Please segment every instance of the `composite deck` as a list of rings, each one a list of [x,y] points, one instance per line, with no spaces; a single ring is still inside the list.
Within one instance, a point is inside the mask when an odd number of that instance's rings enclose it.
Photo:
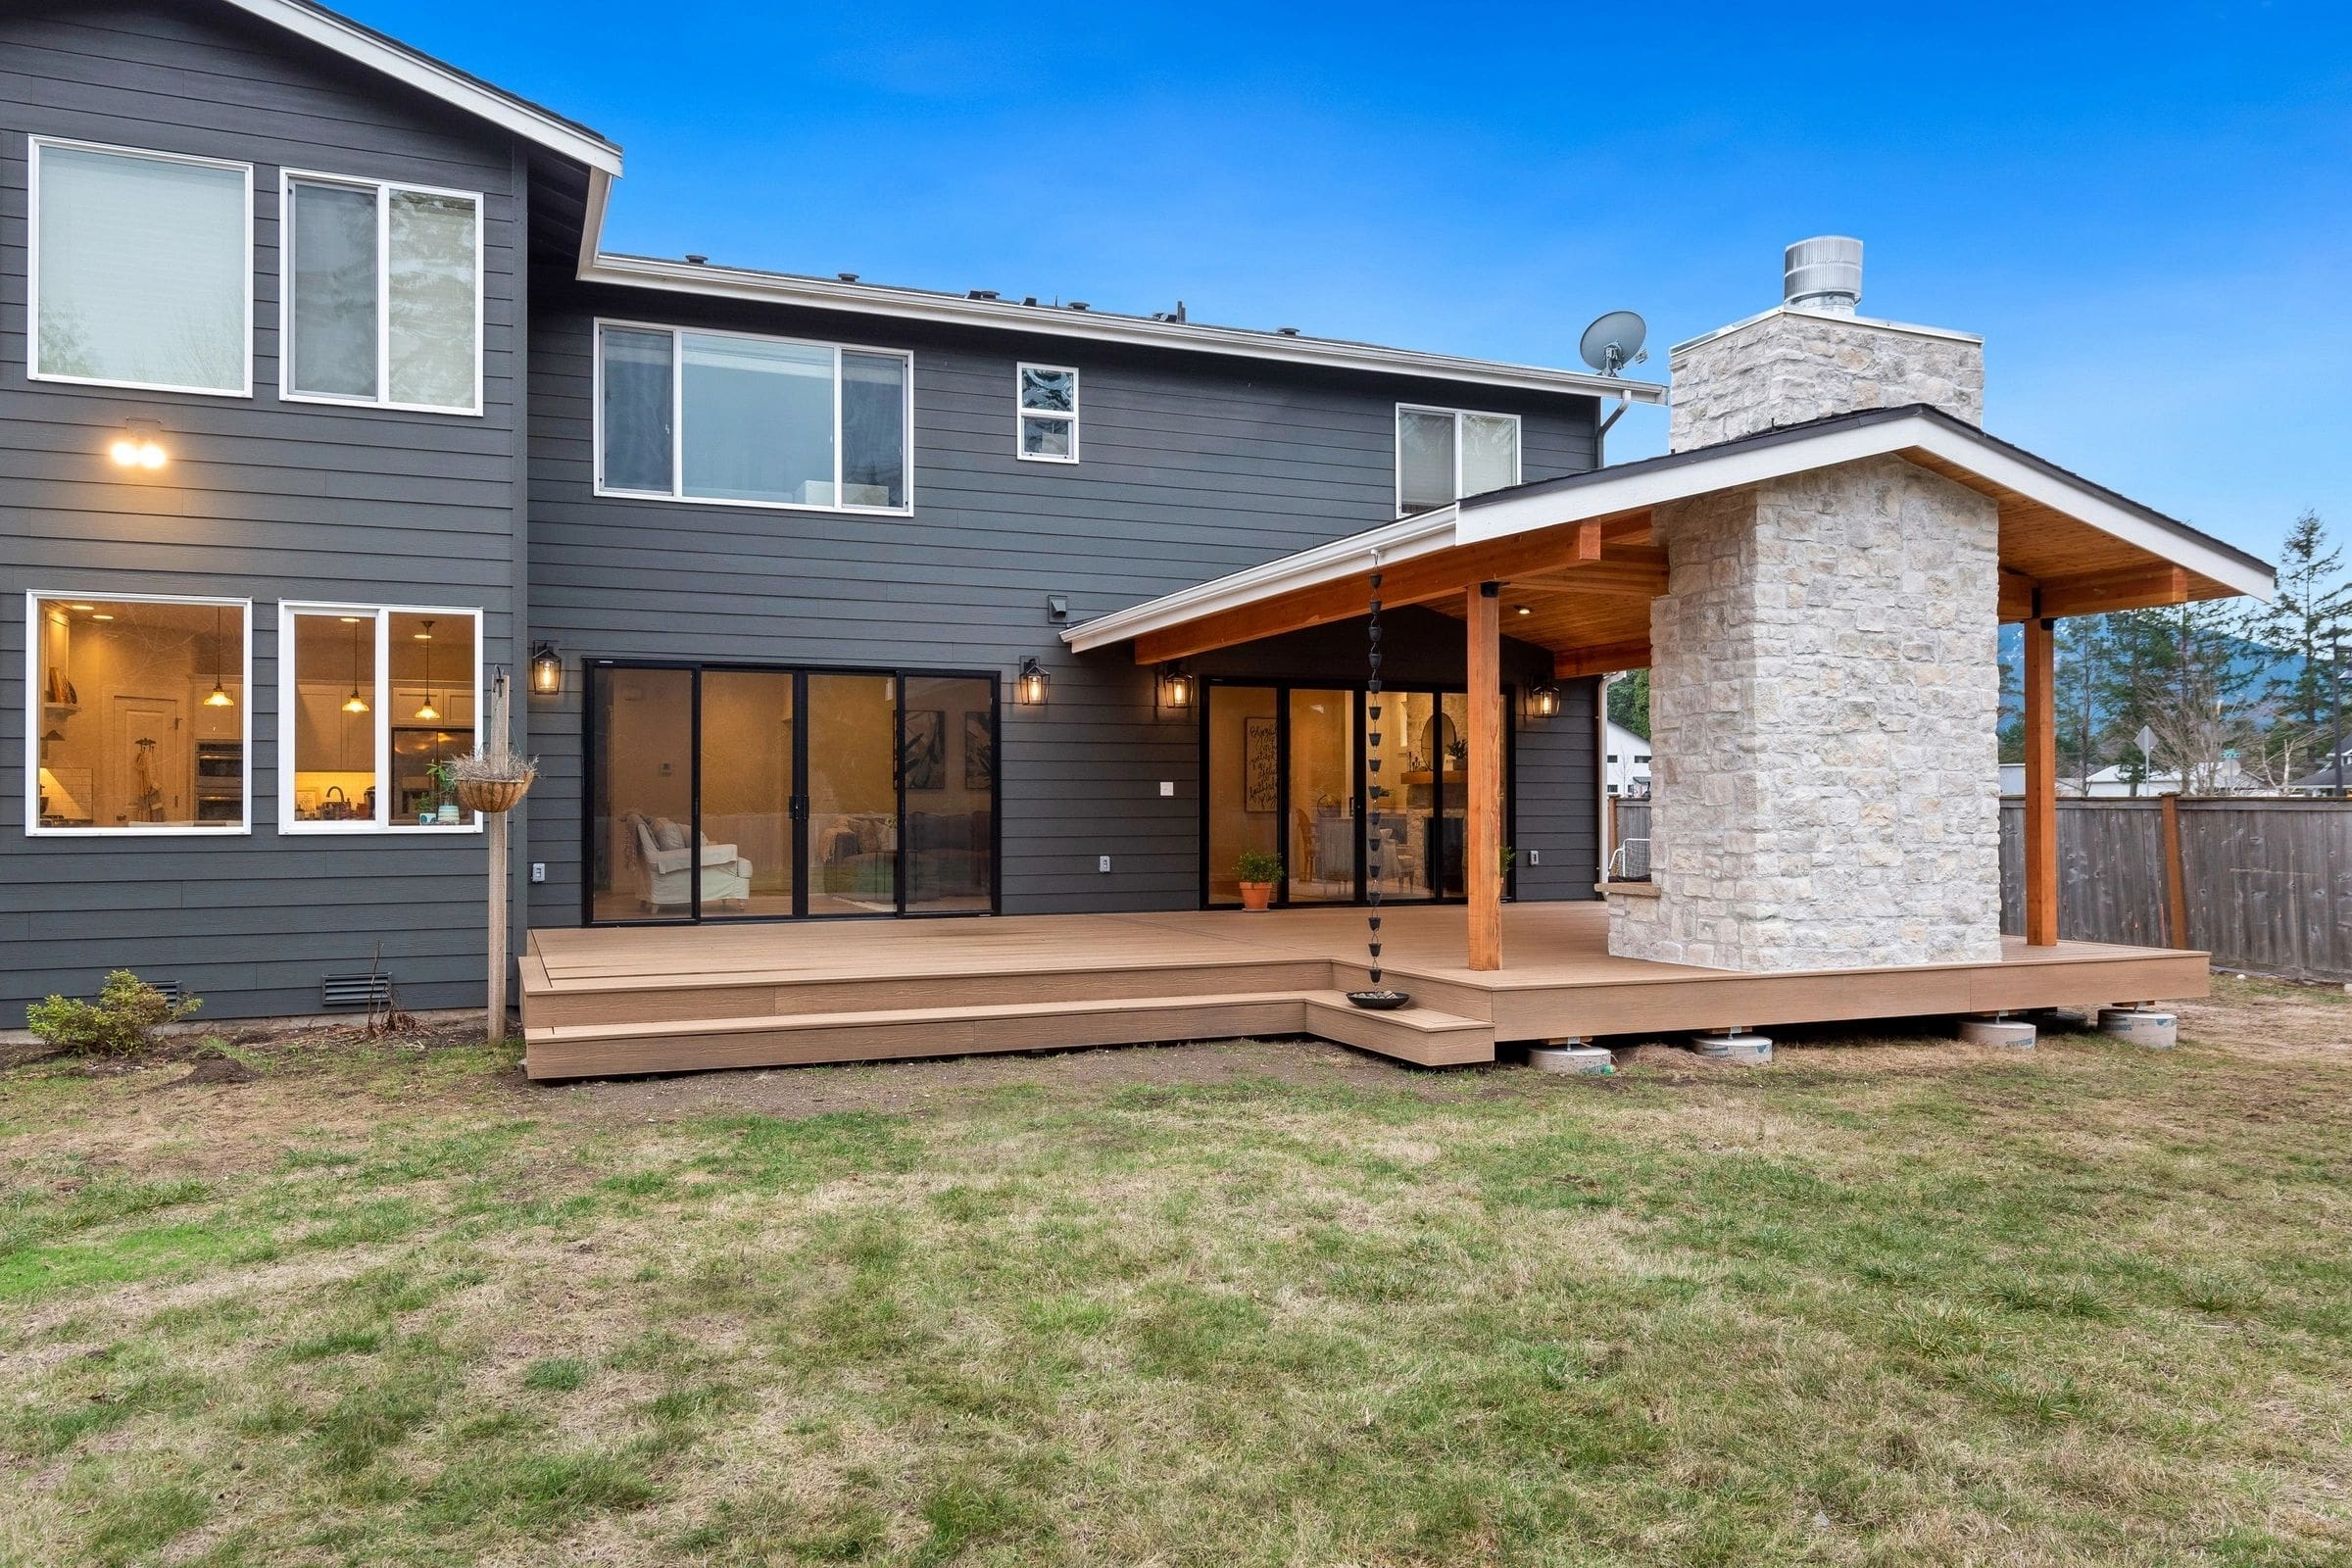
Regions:
[[[1393,907],[1385,911],[1387,980],[1415,999],[1397,1013],[1365,1013],[1342,995],[1366,983],[1362,908],[1178,912],[533,931],[521,967],[526,1070],[533,1078],[564,1078],[1285,1034],[1313,1035],[1433,1067],[1494,1060],[1498,1042],[1963,1013],[2205,996],[2209,962],[2202,953],[2073,943],[2032,950],[2012,939],[2000,962],[1750,976],[1611,956],[1599,903],[1508,905],[1501,972],[1468,969],[1464,913],[1459,907]]]

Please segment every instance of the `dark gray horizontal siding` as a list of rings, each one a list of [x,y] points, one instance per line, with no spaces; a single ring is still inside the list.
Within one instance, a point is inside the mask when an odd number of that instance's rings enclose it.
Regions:
[[[1520,413],[1527,478],[1581,471],[1593,463],[1592,401],[1271,365],[582,287],[546,270],[533,281],[530,590],[534,636],[555,638],[575,663],[563,700],[532,703],[532,744],[544,770],[530,802],[529,858],[547,863],[548,881],[531,889],[534,924],[575,922],[580,907],[580,657],[971,669],[1007,679],[1025,655],[1041,658],[1052,674],[1052,702],[1035,710],[1004,700],[1000,755],[1006,912],[1189,907],[1199,900],[1199,742],[1195,718],[1154,716],[1152,676],[1123,655],[1068,656],[1044,612],[1047,593],[1066,594],[1079,620],[1392,519],[1395,407],[1400,402]],[[912,516],[650,502],[593,496],[591,320],[597,316],[759,331],[913,352]],[[1544,815],[1544,859],[1592,859],[1592,741],[1589,698],[1581,723],[1566,713],[1532,747],[1523,735],[1521,817]],[[1081,369],[1081,465],[1030,465],[1014,458],[1013,366],[1022,359]],[[1360,625],[1202,660],[1276,675],[1355,680],[1364,666]],[[1397,622],[1420,643],[1428,679],[1461,680],[1463,625],[1427,612]],[[1551,864],[1521,887],[1590,897],[1591,868],[1554,879]],[[1511,675],[1525,685],[1548,668],[1540,651],[1515,647]]]
[[[87,994],[112,966],[180,981],[218,1017],[317,1011],[322,975],[366,971],[379,950],[410,1007],[478,1004],[482,991],[482,837],[295,837],[276,833],[277,606],[288,599],[481,607],[487,659],[513,665],[522,607],[515,586],[526,199],[518,155],[507,137],[209,0],[168,5],[85,2],[10,7],[0,18],[0,1028],[21,1022],[24,1003],[51,991]],[[38,133],[255,164],[254,396],[219,398],[28,381],[24,333],[27,137]],[[24,589],[62,592],[227,596],[254,599],[250,835],[120,838],[25,836]],[[282,402],[278,397],[278,173],[286,168],[475,190],[484,198],[485,413],[473,417]],[[104,447],[123,418],[158,419],[173,462],[156,481],[124,482],[105,464]]]

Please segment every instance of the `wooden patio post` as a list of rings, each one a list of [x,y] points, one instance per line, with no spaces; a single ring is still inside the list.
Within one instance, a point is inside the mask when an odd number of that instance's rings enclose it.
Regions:
[[[2059,882],[2058,870],[2053,621],[2031,615],[2024,626],[2024,721],[2026,748],[2023,851],[2026,941],[2031,946],[2051,947],[2058,943]]]
[[[487,892],[487,1038],[493,1046],[506,1039],[509,957],[509,810],[484,813],[488,859]],[[484,732],[488,744],[506,748],[512,746],[508,706],[508,678],[503,670],[495,674],[490,691],[488,720]]]
[[[1501,969],[1501,939],[1503,752],[1498,603],[1499,583],[1488,581],[1470,589],[1467,596],[1466,706],[1467,715],[1465,879],[1468,902],[1468,957],[1472,971],[1494,971]]]

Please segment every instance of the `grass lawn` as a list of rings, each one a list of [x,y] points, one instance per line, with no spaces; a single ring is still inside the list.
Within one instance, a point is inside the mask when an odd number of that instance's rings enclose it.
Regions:
[[[184,1064],[112,1076],[49,1062],[0,1072],[0,1562],[738,1564],[2114,1563],[2321,1564],[2352,1557],[2352,1006],[2329,994],[2226,982],[2168,1055],[2071,1035],[2013,1055],[1919,1038],[1798,1045],[1768,1070],[1706,1067],[1653,1047],[1617,1081],[1559,1080],[1513,1069],[1436,1074],[1295,1041],[532,1089],[505,1054],[449,1046],[324,1041],[240,1048],[255,1082],[178,1087]]]

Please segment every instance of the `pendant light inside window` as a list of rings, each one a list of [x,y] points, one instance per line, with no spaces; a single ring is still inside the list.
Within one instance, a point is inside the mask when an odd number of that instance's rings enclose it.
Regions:
[[[204,706],[217,709],[234,706],[234,700],[225,689],[222,673],[221,629],[221,613],[220,607],[216,606],[215,646],[216,683],[210,694],[203,699]]]
[[[423,630],[416,637],[425,644],[424,700],[414,715],[416,719],[430,722],[440,720],[441,714],[433,700],[433,686],[430,662],[432,638],[433,619],[427,618],[422,621]]]
[[[352,625],[353,654],[352,666],[353,685],[350,694],[341,706],[344,712],[355,714],[368,712],[370,705],[362,697],[359,687],[361,665],[360,617],[345,617]]]

